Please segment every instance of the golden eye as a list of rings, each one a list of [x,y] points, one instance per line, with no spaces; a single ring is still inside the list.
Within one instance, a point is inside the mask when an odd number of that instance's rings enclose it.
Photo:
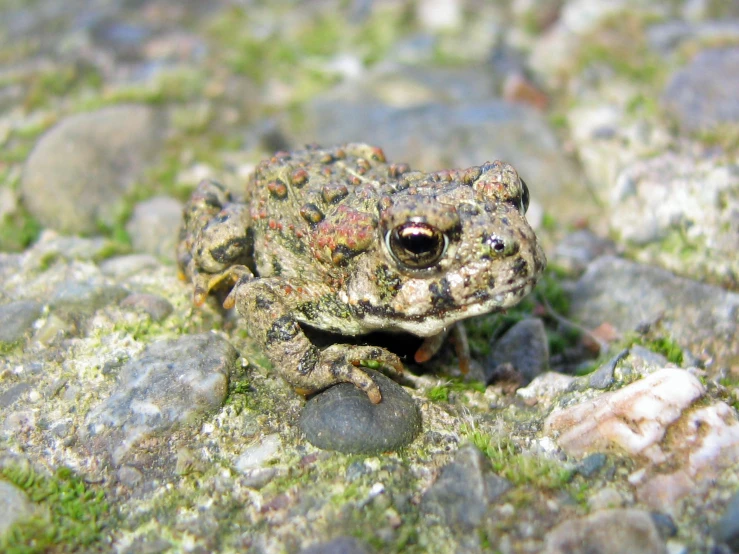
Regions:
[[[385,238],[387,248],[398,263],[410,269],[426,269],[437,263],[446,252],[449,240],[446,235],[434,227],[425,223],[415,222],[408,222],[387,232]]]

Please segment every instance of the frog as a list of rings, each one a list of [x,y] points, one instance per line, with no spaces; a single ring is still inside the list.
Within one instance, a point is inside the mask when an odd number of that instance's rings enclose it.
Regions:
[[[377,405],[383,396],[367,369],[378,369],[399,380],[404,370],[404,360],[388,349],[370,344],[336,343],[320,348],[309,339],[309,327],[340,336],[357,337],[377,331],[409,333],[423,339],[413,358],[419,364],[431,360],[451,333],[463,372],[469,367],[469,352],[462,320],[511,308],[532,291],[547,264],[544,252],[525,216],[529,203],[529,188],[510,164],[499,160],[468,168],[427,172],[412,170],[407,163],[389,163],[382,148],[362,143],[350,143],[328,148],[311,145],[296,151],[280,151],[256,165],[242,194],[232,192],[215,180],[202,180],[186,204],[176,255],[181,276],[192,283],[194,305],[202,305],[211,294],[219,295],[226,310],[235,308],[246,323],[248,335],[258,343],[273,367],[295,391],[307,397],[339,383],[352,383]]]

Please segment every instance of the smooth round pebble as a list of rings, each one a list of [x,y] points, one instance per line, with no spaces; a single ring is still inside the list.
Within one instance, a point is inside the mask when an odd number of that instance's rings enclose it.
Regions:
[[[347,453],[370,454],[396,450],[412,442],[421,429],[421,417],[420,412],[411,396],[399,385],[384,375],[368,369],[364,369],[379,387],[382,395],[382,401],[375,405],[370,402],[366,394],[351,384],[345,383],[336,385],[316,395],[307,402],[300,416],[300,428],[310,443],[319,448]]]

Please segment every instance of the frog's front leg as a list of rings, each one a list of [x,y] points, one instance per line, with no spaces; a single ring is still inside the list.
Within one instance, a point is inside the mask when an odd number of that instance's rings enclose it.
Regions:
[[[402,362],[397,356],[380,347],[334,344],[322,350],[313,345],[304,333],[293,313],[295,306],[287,292],[292,288],[280,278],[265,278],[260,279],[242,279],[233,289],[226,302],[237,306],[239,312],[247,321],[249,334],[262,345],[267,356],[280,375],[299,393],[305,395],[319,391],[341,382],[351,383],[367,394],[371,402],[377,405],[381,400],[380,390],[368,374],[361,369],[360,364],[375,365],[396,374],[403,371]]]

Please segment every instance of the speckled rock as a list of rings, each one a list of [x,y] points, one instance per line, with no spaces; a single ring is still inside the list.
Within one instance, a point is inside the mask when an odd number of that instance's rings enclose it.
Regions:
[[[12,484],[0,479],[0,539],[4,535],[11,526],[15,523],[31,516],[37,511],[34,505],[29,499],[25,492]]]
[[[517,323],[512,327],[499,339],[493,344],[491,353],[485,364],[485,373],[487,382],[494,382],[499,375],[508,373],[504,368],[509,365],[516,373],[522,385],[526,385],[539,375],[548,369],[549,357],[548,341],[543,322],[537,318],[528,318]]]
[[[182,220],[182,212],[183,206],[181,202],[171,197],[158,196],[139,203],[135,206],[133,216],[125,227],[131,237],[132,245],[136,251],[149,254],[166,261],[174,262],[178,233]]]
[[[735,93],[739,88],[739,49],[735,46],[705,50],[696,55],[690,63],[673,75],[667,85],[661,100],[666,109],[671,112],[684,129],[693,131],[709,129],[721,124],[739,124],[739,99]]]
[[[620,240],[638,248],[634,255],[638,261],[660,266],[680,274],[698,279],[709,278],[713,281],[735,287],[739,282],[739,257],[735,256],[739,225],[739,167],[711,158],[700,159],[668,152],[659,156],[633,162],[620,173],[611,191],[609,219],[611,229]]]
[[[421,430],[421,415],[413,399],[396,383],[380,373],[370,370],[365,370],[379,386],[382,396],[382,401],[375,405],[370,402],[367,395],[352,385],[343,383],[332,387],[316,395],[307,402],[300,416],[300,427],[309,442],[320,448],[348,453],[376,454],[385,451],[396,450],[410,443]]]
[[[683,411],[704,394],[704,388],[698,379],[686,371],[677,369],[662,369],[617,391],[603,394],[575,405],[552,412],[545,422],[545,432],[549,435],[557,435],[557,443],[570,455],[581,455],[590,451],[617,446],[632,455],[641,454],[658,463],[666,458],[659,445],[669,426],[681,416]]]
[[[659,322],[661,332],[701,359],[710,373],[732,364],[739,349],[738,319],[739,315],[739,294],[675,276],[668,271],[613,257],[601,257],[592,264],[574,287],[571,306],[571,316],[593,329],[606,322],[622,334]]]
[[[622,554],[628,552],[644,554],[667,554],[667,549],[649,513],[635,509],[615,509],[599,511],[582,518],[565,521],[549,532],[546,538],[544,551],[550,554]]]
[[[13,343],[22,339],[30,328],[36,319],[40,316],[42,307],[40,303],[28,300],[29,301],[16,301],[0,306],[0,343]]]
[[[423,496],[421,507],[422,511],[439,516],[445,524],[463,531],[469,532],[482,523],[490,506],[512,486],[510,482],[494,474],[489,460],[476,446],[467,443],[458,450],[452,462],[443,467],[439,477]]]
[[[90,411],[80,435],[93,451],[109,452],[114,464],[118,465],[137,442],[153,434],[165,431],[176,425],[194,423],[199,416],[220,407],[226,396],[230,371],[238,355],[234,348],[226,340],[215,334],[207,333],[183,337],[175,340],[165,340],[152,344],[136,359],[130,361],[120,370],[117,383],[110,397]]]
[[[735,552],[739,552],[739,492],[735,492],[723,515],[716,526],[714,532],[714,536],[719,543],[723,543],[727,545]]]
[[[42,137],[29,157],[23,174],[22,187],[23,202],[29,210],[43,225],[69,233],[94,233],[100,222],[112,223],[116,204],[139,176],[148,163],[155,158],[161,145],[163,124],[159,114],[146,106],[123,105],[103,109],[99,111],[74,115],[64,120]]]

